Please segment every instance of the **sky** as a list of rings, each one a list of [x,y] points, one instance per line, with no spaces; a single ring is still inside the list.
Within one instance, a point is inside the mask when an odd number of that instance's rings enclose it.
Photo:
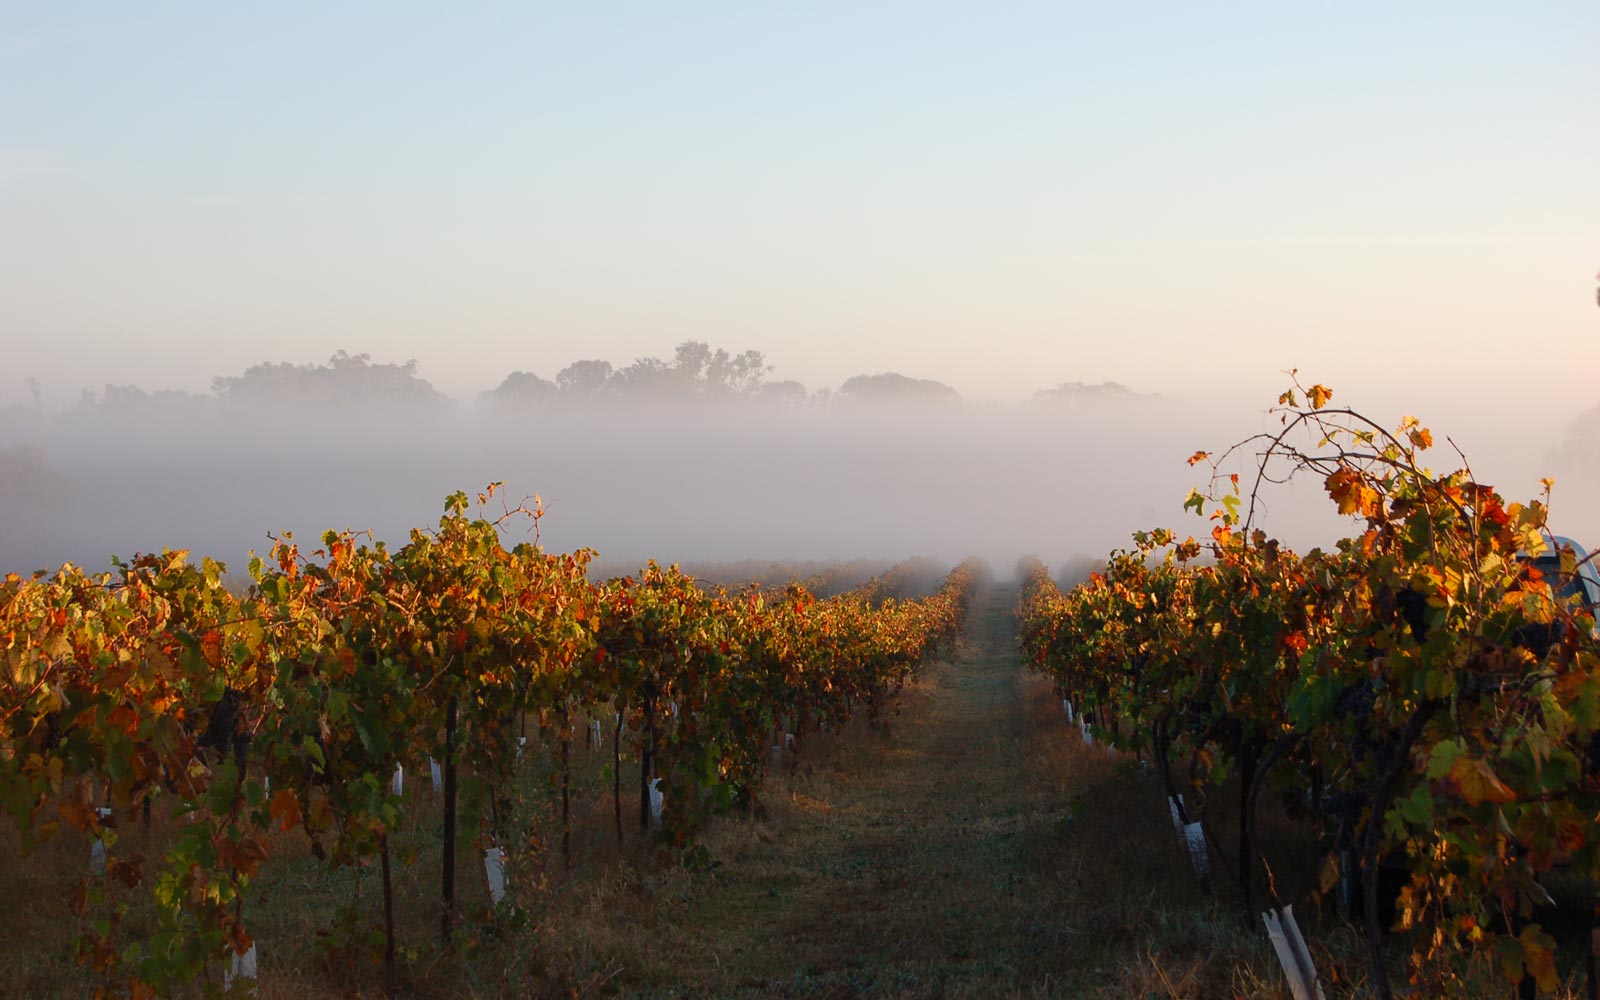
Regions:
[[[1142,391],[1272,401],[1288,367],[1382,406],[1455,412],[1537,383],[1530,406],[1541,421],[1592,406],[1600,340],[1593,279],[1600,260],[1600,6],[1588,0],[1523,4],[1415,2],[1021,3],[467,4],[29,5],[3,0],[0,48],[0,405],[26,399],[31,376],[54,407],[106,382],[197,391],[260,360],[318,362],[340,349],[417,362],[443,392],[467,399],[518,369],[550,376],[573,359],[666,356],[685,338],[764,352],[780,376],[821,389],[860,373],[890,370],[947,381],[973,400],[1015,401],[1058,381],[1115,379]]]

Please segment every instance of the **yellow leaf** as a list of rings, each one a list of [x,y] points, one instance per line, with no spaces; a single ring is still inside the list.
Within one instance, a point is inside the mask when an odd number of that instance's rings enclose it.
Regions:
[[[1314,384],[1307,392],[1309,401],[1313,409],[1320,409],[1326,404],[1333,394],[1331,390],[1319,384]]]

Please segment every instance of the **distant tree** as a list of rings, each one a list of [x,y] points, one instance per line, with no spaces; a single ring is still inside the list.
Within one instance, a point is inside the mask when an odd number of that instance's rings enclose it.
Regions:
[[[921,403],[952,404],[961,402],[961,396],[954,388],[932,379],[917,379],[890,372],[873,375],[858,375],[847,380],[834,395],[836,400],[854,403]]]
[[[30,396],[29,403],[15,403],[0,408],[0,441],[13,437],[16,433],[43,423],[46,418],[43,405],[41,387],[37,379],[30,377],[25,380]]]
[[[1564,486],[1570,483],[1592,494],[1600,494],[1600,404],[1582,412],[1566,429],[1563,439],[1547,456],[1557,470],[1557,482]]]
[[[69,416],[84,419],[120,418],[165,415],[181,416],[203,410],[215,404],[213,398],[177,390],[160,390],[148,392],[134,385],[120,385],[106,384],[99,395],[85,389]]]
[[[809,401],[810,395],[804,384],[793,380],[784,380],[773,382],[763,382],[751,394],[763,400],[778,402],[788,405],[800,405]]]
[[[765,375],[772,370],[760,352],[751,350],[735,355],[723,349],[713,349],[705,342],[691,340],[678,344],[671,362],[655,357],[643,357],[611,374],[609,381],[618,391],[634,398],[726,398],[752,395],[762,386]]]
[[[1111,381],[1095,384],[1073,381],[1061,383],[1054,387],[1038,390],[1031,399],[1033,403],[1068,407],[1089,406],[1115,402],[1123,402],[1153,398],[1148,395],[1135,392],[1122,384]]]
[[[697,386],[705,379],[706,372],[713,358],[712,350],[706,342],[689,340],[681,343],[675,348],[673,361],[671,367],[683,376],[690,385]],[[726,357],[726,351],[721,351],[722,356]]]
[[[605,390],[613,375],[612,364],[603,360],[580,360],[569,365],[556,375],[556,385],[562,393],[578,395],[592,395]]]
[[[8,519],[42,512],[63,499],[68,485],[66,480],[50,468],[45,459],[45,453],[36,447],[19,445],[0,448],[0,515]]]
[[[720,348],[714,351],[703,341],[685,341],[676,348],[673,367],[697,393],[710,396],[747,395],[756,391],[772,368],[759,351],[749,350],[735,356]]]
[[[555,397],[559,391],[557,384],[528,372],[517,371],[508,375],[496,389],[482,395],[493,402],[522,404],[546,401]]]
[[[402,364],[372,363],[368,354],[351,355],[341,349],[324,365],[304,365],[263,363],[250,367],[242,375],[214,378],[212,384],[218,398],[224,402],[277,404],[290,403],[332,406],[387,404],[434,406],[448,401],[429,382],[417,376],[417,363],[413,359]]]
[[[693,393],[692,380],[683,372],[670,363],[656,357],[643,357],[616,371],[610,380],[621,393],[633,398],[687,396]]]
[[[1063,563],[1055,580],[1060,588],[1067,590],[1089,581],[1092,574],[1105,572],[1107,563],[1103,558],[1092,557],[1082,554],[1076,554]]]

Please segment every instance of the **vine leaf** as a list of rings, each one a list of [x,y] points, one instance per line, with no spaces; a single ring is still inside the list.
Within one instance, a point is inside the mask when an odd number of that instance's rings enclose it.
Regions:
[[[1497,804],[1513,801],[1516,797],[1515,793],[1498,778],[1490,767],[1487,761],[1480,757],[1462,755],[1453,760],[1448,773],[1448,778],[1464,801],[1470,805],[1476,805],[1486,801]]]
[[[1497,950],[1501,959],[1503,971],[1508,981],[1516,982],[1521,980],[1525,972],[1535,979],[1540,990],[1554,990],[1560,985],[1555,965],[1555,942],[1538,924],[1529,924],[1517,938],[1502,939],[1497,944]]]
[[[281,820],[283,831],[288,832],[300,824],[303,818],[299,800],[291,789],[280,789],[273,797],[269,806],[269,814],[273,820]]]
[[[1358,514],[1369,518],[1377,513],[1380,501],[1379,493],[1367,484],[1363,476],[1355,469],[1348,466],[1342,466],[1326,478],[1325,485],[1330,497],[1336,504],[1340,514]]]

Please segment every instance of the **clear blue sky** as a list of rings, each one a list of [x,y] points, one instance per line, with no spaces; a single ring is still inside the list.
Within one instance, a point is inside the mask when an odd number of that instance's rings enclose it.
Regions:
[[[1600,332],[1593,277],[1600,264],[1600,2],[1550,2],[874,3],[452,5],[348,4],[29,4],[0,1],[0,405],[25,398],[24,377],[38,376],[54,406],[106,381],[193,390],[258,360],[322,361],[337,348],[418,361],[439,388],[466,397],[518,368],[548,376],[575,358],[665,355],[683,338],[764,351],[785,376],[820,387],[884,368],[949,381],[972,398],[1015,399],[1065,379],[1112,380],[1167,393],[1244,392],[1267,403],[1291,364],[1356,396],[1402,399],[1499,390],[1513,364],[1540,370],[1544,397],[1569,414],[1595,401]]]

